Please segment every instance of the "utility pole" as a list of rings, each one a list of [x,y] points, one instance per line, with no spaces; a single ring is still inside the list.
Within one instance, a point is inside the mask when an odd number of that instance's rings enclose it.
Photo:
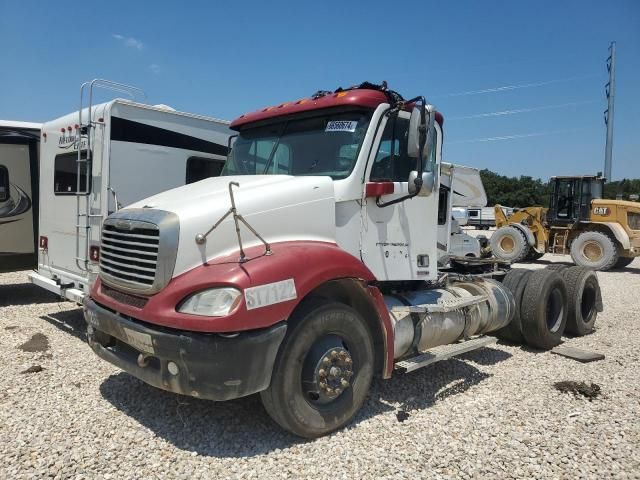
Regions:
[[[605,93],[607,98],[608,104],[607,108],[604,113],[604,119],[606,127],[606,140],[605,155],[604,174],[607,182],[612,180],[611,174],[612,164],[613,131],[614,121],[614,108],[615,86],[615,72],[616,50],[616,42],[612,41],[609,47],[609,56],[606,63],[609,76],[609,80],[605,86]]]

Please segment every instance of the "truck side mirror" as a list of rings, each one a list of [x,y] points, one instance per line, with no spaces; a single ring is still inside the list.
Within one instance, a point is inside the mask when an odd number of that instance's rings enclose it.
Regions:
[[[407,153],[409,157],[417,159],[419,155],[421,145],[422,147],[422,160],[429,158],[433,144],[434,128],[433,119],[434,115],[432,106],[417,105],[413,109],[410,117],[408,133]]]
[[[417,193],[418,196],[429,196],[433,192],[435,185],[435,176],[433,172],[422,172],[422,181],[421,186],[419,191],[415,180],[418,178],[418,172],[414,170],[415,171],[410,172],[408,183],[408,188],[409,194],[414,195]]]
[[[420,132],[419,132],[421,121],[421,108],[418,106],[414,106],[413,110],[412,110],[409,123],[408,136],[407,155],[411,158],[417,158],[419,154],[420,140]]]
[[[426,106],[424,100],[419,105],[415,105],[412,111],[409,124],[407,152],[408,156],[416,159],[416,169],[410,173],[408,183],[408,190],[411,195],[417,195],[426,196],[430,195],[434,188],[435,184],[435,172],[423,172],[423,166],[425,162],[430,156],[434,135],[433,136],[434,126],[433,121],[435,116],[431,105]]]

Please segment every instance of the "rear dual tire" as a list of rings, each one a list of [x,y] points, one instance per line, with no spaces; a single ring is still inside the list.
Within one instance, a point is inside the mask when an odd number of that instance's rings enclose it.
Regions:
[[[601,308],[601,297],[599,283],[595,272],[589,269],[583,267],[573,266],[562,271],[562,275],[567,285],[568,303],[568,314],[566,331],[575,336],[585,336],[593,331],[598,312]]]
[[[523,343],[524,339],[522,332],[522,326],[520,312],[520,308],[522,301],[523,294],[530,276],[534,270],[522,269],[511,269],[506,275],[502,283],[512,294],[514,298],[516,307],[514,315],[510,323],[506,326],[496,332],[497,337],[509,342],[518,344]]]
[[[505,277],[503,284],[513,295],[516,302],[516,312],[510,324],[495,333],[499,338],[515,343],[524,343],[535,348],[546,350],[550,349],[561,343],[561,338],[565,331],[575,336],[587,335],[593,331],[598,312],[602,310],[602,303],[599,283],[595,272],[584,267],[560,265],[553,265],[544,269],[535,271],[520,269],[512,269]]]
[[[548,350],[560,344],[566,326],[568,314],[567,301],[567,286],[561,275],[553,270],[542,269],[533,272],[528,279],[522,298],[520,309],[522,328],[522,334],[527,344],[535,348]]]

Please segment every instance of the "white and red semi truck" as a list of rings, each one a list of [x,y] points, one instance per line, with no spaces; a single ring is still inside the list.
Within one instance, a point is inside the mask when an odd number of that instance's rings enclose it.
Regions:
[[[438,270],[437,236],[439,207],[450,192],[439,183],[444,118],[420,96],[408,101],[385,87],[368,83],[262,109],[237,118],[229,127],[237,133],[221,177],[210,178],[156,195],[113,213],[104,221],[100,252],[100,275],[84,304],[89,343],[97,355],[157,388],[219,402],[259,392],[267,412],[284,428],[303,437],[317,437],[347,424],[362,405],[374,375],[389,379],[396,370],[406,372],[495,341],[484,334],[514,327],[527,343],[544,349],[557,344],[572,313],[567,284],[557,272],[546,270],[527,276],[515,269],[504,277],[504,284],[484,276],[459,275]],[[592,321],[599,304],[593,307],[583,322]]]

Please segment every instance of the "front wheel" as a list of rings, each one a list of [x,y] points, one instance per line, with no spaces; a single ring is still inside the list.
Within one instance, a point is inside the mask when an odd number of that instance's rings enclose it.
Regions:
[[[290,320],[291,326],[277,356],[270,386],[261,393],[262,402],[269,415],[283,428],[301,437],[312,438],[324,435],[349,423],[360,408],[366,397],[372,380],[374,363],[373,343],[371,333],[358,312],[346,305],[327,301],[311,301],[300,309]]]
[[[522,261],[528,254],[530,248],[524,234],[518,228],[511,226],[503,226],[494,232],[489,241],[493,255],[500,260],[508,261],[514,263]]]

